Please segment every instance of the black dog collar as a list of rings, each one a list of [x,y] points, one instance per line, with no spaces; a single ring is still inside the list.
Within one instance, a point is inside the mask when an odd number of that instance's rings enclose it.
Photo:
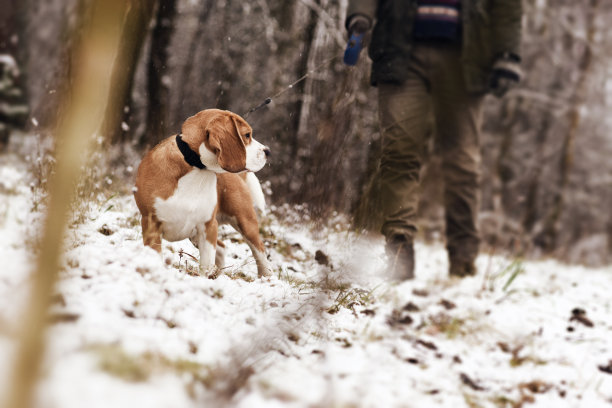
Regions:
[[[183,156],[185,161],[191,166],[196,167],[200,169],[206,169],[206,166],[202,162],[199,155],[191,149],[187,143],[183,141],[180,132],[176,137],[176,144]]]

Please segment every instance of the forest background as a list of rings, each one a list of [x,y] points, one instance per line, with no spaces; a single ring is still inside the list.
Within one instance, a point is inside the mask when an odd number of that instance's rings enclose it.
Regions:
[[[348,0],[257,0],[248,2],[233,0],[131,0],[124,18],[115,24],[124,31],[113,71],[111,98],[100,133],[99,150],[113,152],[108,159],[113,178],[131,179],[141,151],[177,131],[185,118],[205,108],[229,109],[243,115],[270,96],[273,102],[248,116],[256,137],[274,152],[270,164],[258,174],[261,180],[269,181],[272,203],[304,203],[317,219],[336,212],[354,215],[356,228],[377,229],[377,210],[364,198],[377,191],[370,179],[375,172],[380,138],[376,116],[376,90],[369,86],[369,65],[364,52],[356,68],[344,67],[341,57],[346,41],[344,22]],[[567,261],[598,265],[608,263],[612,252],[612,173],[611,100],[612,34],[606,25],[612,21],[612,3],[600,0],[524,0],[523,69],[526,75],[520,86],[502,99],[487,97],[482,149],[483,171],[480,223],[487,250],[534,256],[551,255]],[[88,21],[88,0],[0,1],[0,75],[0,145],[24,132],[40,134],[41,139],[50,138],[56,120],[71,97],[71,71],[75,48]],[[423,238],[435,240],[443,229],[439,164],[433,144],[427,147],[428,164],[423,170],[424,183],[421,210]]]

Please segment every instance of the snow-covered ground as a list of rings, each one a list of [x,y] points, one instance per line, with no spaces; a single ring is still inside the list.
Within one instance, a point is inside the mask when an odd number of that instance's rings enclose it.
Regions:
[[[270,278],[258,279],[255,264],[240,236],[225,227],[221,233],[227,246],[227,268],[215,279],[197,275],[196,250],[188,241],[164,244],[163,257],[142,245],[138,212],[131,196],[117,195],[100,204],[92,204],[83,222],[73,224],[67,235],[65,260],[54,299],[45,368],[36,393],[38,408],[125,407],[200,407],[204,406],[283,407],[612,407],[612,267],[596,269],[562,265],[554,261],[530,262],[482,254],[478,261],[479,275],[461,280],[448,278],[445,251],[441,245],[417,245],[417,278],[411,282],[391,283],[384,274],[383,240],[350,233],[341,218],[318,223],[301,216],[299,209],[276,208],[263,221],[264,236],[277,272]],[[15,155],[0,157],[0,388],[7,383],[35,254],[33,248],[39,216],[25,166]]]

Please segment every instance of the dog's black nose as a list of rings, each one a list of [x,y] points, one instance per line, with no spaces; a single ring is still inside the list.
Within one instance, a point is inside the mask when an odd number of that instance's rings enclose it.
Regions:
[[[269,157],[271,153],[270,149],[267,147],[264,148],[264,153],[266,157]]]

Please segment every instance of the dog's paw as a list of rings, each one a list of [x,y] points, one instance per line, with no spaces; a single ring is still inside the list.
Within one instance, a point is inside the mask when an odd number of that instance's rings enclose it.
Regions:
[[[260,278],[267,277],[271,276],[273,271],[272,270],[271,266],[268,264],[264,264],[266,265],[258,265],[258,277]]]
[[[214,265],[213,266],[204,268],[200,266],[200,271],[201,275],[205,276],[209,279],[216,279],[220,276],[221,269]]]

